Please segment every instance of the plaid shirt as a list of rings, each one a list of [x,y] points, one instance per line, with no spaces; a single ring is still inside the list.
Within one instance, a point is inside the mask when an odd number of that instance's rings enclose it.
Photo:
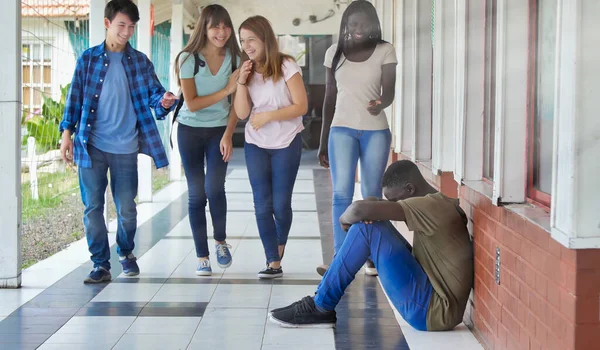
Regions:
[[[92,162],[87,150],[87,144],[92,128],[103,126],[95,124],[97,109],[103,107],[98,105],[109,62],[105,49],[104,43],[87,49],[77,61],[75,71],[67,98],[63,119],[59,127],[61,134],[66,128],[75,134],[73,155],[75,163],[82,168],[92,168]],[[137,116],[137,123],[139,143],[139,152],[151,156],[158,169],[168,165],[168,160],[155,122],[150,108],[154,109],[157,119],[162,120],[170,112],[161,106],[161,101],[165,90],[160,83],[155,73],[153,65],[146,55],[134,49],[127,43],[123,58],[123,65],[129,84],[129,88],[134,109]]]

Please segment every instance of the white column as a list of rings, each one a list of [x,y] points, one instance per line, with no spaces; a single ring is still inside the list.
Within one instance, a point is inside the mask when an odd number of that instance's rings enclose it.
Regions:
[[[467,46],[466,52],[465,107],[462,129],[464,133],[462,140],[457,140],[461,145],[460,149],[463,153],[461,162],[457,165],[457,169],[462,169],[462,181],[480,181],[483,177],[483,118],[485,89],[483,88],[485,80],[485,55],[486,41],[485,12],[486,6],[485,1],[473,0],[467,0],[466,38]]]
[[[433,100],[432,123],[432,169],[435,174],[454,170],[455,134],[456,94],[455,77],[455,43],[454,39],[456,34],[455,21],[455,5],[453,1],[441,0],[435,0],[435,28],[433,62]]]
[[[432,52],[431,29],[431,6],[430,1],[414,0],[414,24],[415,29],[413,32],[414,40],[413,60],[415,63],[415,67],[413,75],[414,82],[412,88],[414,92],[413,102],[414,110],[412,114],[413,135],[412,154],[413,160],[418,161],[424,161],[431,160],[432,156],[432,93],[431,89],[432,83]]]
[[[171,61],[170,70],[171,74],[170,81],[170,91],[176,94],[179,89],[177,78],[174,73],[174,64],[176,56],[183,49],[183,22],[184,6],[182,0],[173,0],[172,11],[171,32],[170,63]],[[178,181],[182,179],[181,160],[178,147],[177,146],[177,124],[173,124],[172,141],[173,139],[173,148],[170,153],[170,163],[169,168],[171,181]],[[171,114],[171,118],[173,118],[173,114]]]
[[[90,47],[98,45],[105,40],[104,12],[106,2],[105,0],[90,0],[89,32],[90,40]]]
[[[598,198],[600,187],[598,180],[600,176],[600,121],[597,112],[600,108],[600,101],[597,97],[599,72],[596,65],[600,60],[600,48],[590,43],[597,42],[596,18],[600,10],[600,5],[597,1],[585,0],[579,1],[559,0],[558,14],[556,74],[554,128],[554,148],[551,225],[553,238],[569,248],[600,248],[600,202]]]
[[[406,66],[404,54],[405,36],[405,25],[404,16],[405,10],[408,1],[402,0],[396,2],[394,12],[394,44],[398,61],[395,94],[395,98],[393,104],[394,115],[393,116],[392,131],[394,135],[393,142],[394,152],[398,153],[410,151],[410,139],[408,133],[410,126],[406,124],[410,119],[405,117],[403,111],[404,103],[404,76],[406,71]]]
[[[19,288],[21,284],[21,168],[21,135],[20,130],[21,106],[21,1],[10,1],[5,3],[0,14],[0,21],[3,25],[4,33],[3,52],[0,56],[0,80],[2,84],[0,91],[0,150],[0,188],[3,195],[0,204],[0,263],[0,288]]]
[[[527,115],[528,89],[529,19],[529,6],[527,1],[521,1],[497,0],[497,26],[496,59],[495,132],[493,204],[504,203],[520,203],[525,201],[527,174]]]
[[[138,37],[137,50],[143,52],[150,60],[152,49],[151,45],[152,43],[150,29],[151,0],[138,0],[137,3],[140,15],[140,19],[137,25],[138,33]],[[138,202],[152,202],[152,160],[148,155],[142,154],[138,154]]]
[[[455,133],[456,137],[455,146],[455,152],[454,179],[459,185],[464,177],[464,150],[466,135],[466,72],[467,54],[466,50],[467,30],[467,0],[454,0],[455,6],[455,19],[454,23],[455,33],[455,38],[454,42],[455,48],[455,63],[454,67],[455,81],[455,92],[456,96],[455,107],[455,113],[456,117],[455,124]]]

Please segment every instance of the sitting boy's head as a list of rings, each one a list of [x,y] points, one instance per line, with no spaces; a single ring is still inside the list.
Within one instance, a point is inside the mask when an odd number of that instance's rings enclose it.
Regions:
[[[431,187],[424,178],[418,168],[416,164],[408,160],[400,160],[391,164],[384,173],[382,181],[383,193],[386,199],[390,201],[397,201],[406,199],[412,197],[423,196],[426,189]]]

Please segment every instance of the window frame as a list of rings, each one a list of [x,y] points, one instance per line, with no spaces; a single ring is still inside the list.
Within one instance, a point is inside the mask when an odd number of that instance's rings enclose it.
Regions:
[[[50,97],[53,95],[53,61],[52,46],[50,43],[43,41],[30,40],[24,39],[21,44],[21,49],[22,51],[24,46],[29,46],[29,51],[27,59],[21,50],[21,66],[22,72],[27,68],[29,71],[29,81],[21,81],[22,89],[29,89],[29,104],[22,103],[23,109],[27,109],[30,113],[35,113],[36,110],[41,110],[44,104],[43,96]],[[33,47],[35,46],[39,46],[40,57],[38,61],[34,61],[32,57]],[[40,82],[34,82],[34,67],[40,67]],[[50,74],[49,83],[45,83],[45,71],[48,70]],[[35,95],[37,91],[40,95],[40,104],[35,104]],[[48,45],[50,47],[49,56],[47,59],[45,56],[45,50]],[[49,93],[44,90],[49,88]]]
[[[544,192],[536,188],[534,182],[534,175],[536,164],[536,151],[535,142],[536,124],[535,126],[537,107],[536,101],[537,83],[537,73],[538,69],[537,62],[537,44],[538,22],[539,18],[538,9],[538,0],[529,0],[530,10],[529,47],[528,78],[528,99],[527,122],[527,189],[526,193],[528,202],[535,205],[539,206],[548,211],[551,207],[552,195]]]

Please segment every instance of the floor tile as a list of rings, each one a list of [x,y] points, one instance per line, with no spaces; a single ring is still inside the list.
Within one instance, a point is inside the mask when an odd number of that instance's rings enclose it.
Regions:
[[[188,348],[192,335],[172,334],[125,334],[119,341],[113,349],[116,350],[147,350],[151,349],[170,350],[183,350]]]
[[[149,301],[153,298],[160,288],[161,284],[133,284],[118,283],[114,284],[110,284],[91,301],[94,302],[112,302],[116,301],[137,302]]]
[[[217,286],[217,284],[164,284],[151,301],[155,302],[209,302]]]
[[[216,308],[208,307],[205,312],[202,320],[199,329],[209,328],[213,326],[234,326],[244,328],[247,326],[259,326],[264,328],[267,315],[267,309],[265,308],[257,309],[259,308]]]
[[[113,348],[114,344],[107,343],[103,344],[53,344],[45,343],[40,346],[37,350],[109,350]]]
[[[314,295],[317,286],[310,285],[306,286],[286,285],[273,285],[270,302],[269,303],[269,310],[286,306],[301,299],[306,296],[310,295]]]
[[[206,320],[203,319],[200,324],[190,344],[190,349],[208,349],[212,348],[231,349],[256,349],[261,349],[264,330],[264,325],[247,325],[241,326],[233,323],[225,325],[221,324],[202,323]]]
[[[99,333],[90,331],[89,332],[81,333],[57,333],[51,336],[45,343],[48,344],[96,344],[100,346],[110,346],[110,347],[114,346],[123,334],[121,333]]]
[[[201,319],[201,317],[138,317],[127,331],[128,334],[186,334],[193,335],[196,330]]]
[[[202,317],[206,308],[207,303],[199,302],[151,302],[142,309],[139,315],[141,317]]]
[[[332,329],[291,328],[284,328],[270,322],[267,322],[264,337],[263,344],[292,345],[302,345],[310,348],[313,345],[328,345],[334,347],[335,343],[334,334]]]
[[[257,308],[267,308],[270,297],[271,289],[271,285],[219,285],[216,289],[214,294],[209,304],[209,307],[218,308],[216,307],[238,308],[242,307]]]
[[[99,317],[91,316],[89,317],[75,316],[64,325],[56,334],[76,334],[97,333],[124,334],[134,321],[136,317],[119,317],[97,316]]]

